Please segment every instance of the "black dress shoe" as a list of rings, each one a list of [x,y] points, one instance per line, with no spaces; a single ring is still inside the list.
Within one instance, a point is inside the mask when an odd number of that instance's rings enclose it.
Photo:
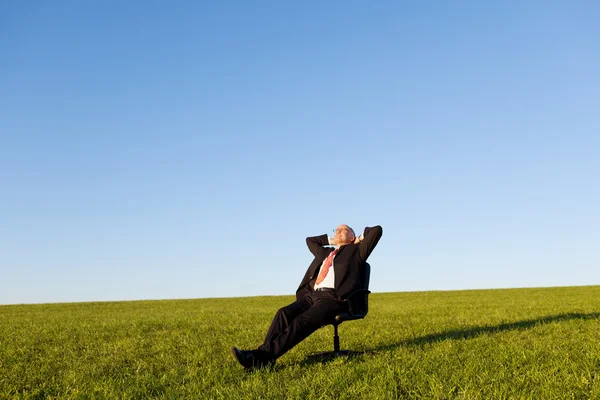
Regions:
[[[253,353],[252,351],[248,351],[240,350],[234,347],[233,346],[232,351],[232,352],[237,361],[246,369],[250,369],[253,368],[254,364],[254,360]]]
[[[246,369],[259,369],[271,366],[275,364],[275,360],[271,359],[269,360],[265,360],[260,357],[257,351],[240,350],[234,347],[233,346],[232,352],[237,361]]]

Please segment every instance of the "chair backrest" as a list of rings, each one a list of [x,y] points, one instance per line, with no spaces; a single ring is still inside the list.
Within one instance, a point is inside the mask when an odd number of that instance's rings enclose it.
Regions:
[[[371,268],[369,263],[365,262],[362,279],[364,283],[364,289],[369,289],[369,285]]]
[[[363,318],[367,315],[368,311],[368,294],[371,292],[367,289],[369,288],[370,274],[371,268],[369,264],[365,262],[363,272],[362,279],[363,287],[357,291],[356,295],[352,296],[347,300],[348,302],[350,318],[347,319],[354,319]]]

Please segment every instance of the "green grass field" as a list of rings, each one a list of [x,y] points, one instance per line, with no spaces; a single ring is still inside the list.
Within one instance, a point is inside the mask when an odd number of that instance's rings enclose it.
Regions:
[[[251,348],[261,343],[275,311],[292,300],[292,296],[214,299],[0,306],[0,398],[119,398],[123,399],[174,398],[204,399],[209,398],[308,398],[377,399],[400,398],[445,399],[535,399],[600,398],[600,286],[583,287],[371,294],[369,315],[363,320],[347,322],[340,326],[341,348],[366,351],[363,355],[326,361],[307,361],[308,354],[331,349],[333,327],[324,327],[282,357],[273,369],[246,373],[231,356],[230,347]]]

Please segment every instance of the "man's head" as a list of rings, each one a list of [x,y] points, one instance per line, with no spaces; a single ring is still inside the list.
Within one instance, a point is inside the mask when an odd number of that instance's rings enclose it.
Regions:
[[[355,234],[352,228],[347,225],[343,224],[336,228],[334,235],[334,239],[337,245],[343,245],[353,243],[355,239]]]

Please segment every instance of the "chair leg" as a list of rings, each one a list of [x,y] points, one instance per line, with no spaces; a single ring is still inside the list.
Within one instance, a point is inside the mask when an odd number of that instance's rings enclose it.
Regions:
[[[340,350],[340,342],[338,332],[338,324],[333,324],[334,328],[334,351],[314,354],[308,356],[306,360],[333,359],[339,356],[350,356],[354,355],[363,354],[363,351]]]

